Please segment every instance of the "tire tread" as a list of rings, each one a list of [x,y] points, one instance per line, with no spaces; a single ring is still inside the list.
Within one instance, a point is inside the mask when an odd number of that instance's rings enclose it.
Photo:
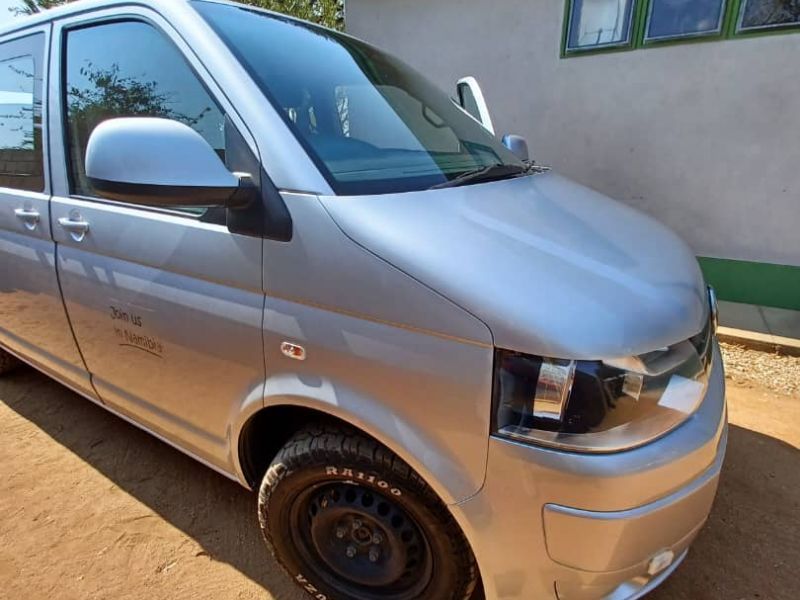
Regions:
[[[464,594],[457,597],[453,596],[451,600],[466,600],[472,596],[478,580],[478,568],[473,554],[460,528],[445,505],[421,477],[404,461],[383,445],[353,429],[341,425],[325,423],[316,423],[305,427],[295,433],[274,458],[263,479],[258,496],[258,513],[262,532],[272,554],[288,574],[292,576],[275,553],[275,549],[268,526],[267,513],[271,494],[280,483],[295,470],[318,465],[322,462],[343,461],[355,461],[371,469],[390,473],[411,492],[420,498],[425,505],[444,526],[453,546],[457,550],[454,557],[459,565],[459,589],[464,590]]]

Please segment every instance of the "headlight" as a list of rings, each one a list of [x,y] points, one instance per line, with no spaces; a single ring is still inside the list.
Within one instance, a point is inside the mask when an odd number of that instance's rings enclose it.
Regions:
[[[543,358],[497,349],[495,359],[494,407],[494,434],[522,441],[572,451],[592,453],[614,452],[642,445],[672,430],[697,410],[705,394],[713,340],[712,324],[710,320],[704,330],[689,340],[645,355],[610,361],[577,361]]]

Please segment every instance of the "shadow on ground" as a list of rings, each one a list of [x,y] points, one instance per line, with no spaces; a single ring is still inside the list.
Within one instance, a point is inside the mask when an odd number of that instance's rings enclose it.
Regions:
[[[199,543],[212,560],[228,563],[249,578],[269,591],[276,600],[296,600],[303,597],[270,556],[261,538],[257,523],[255,495],[169,446],[31,369],[24,368],[0,381],[1,396],[10,408],[89,464],[116,485]]]
[[[197,541],[213,560],[225,562],[270,592],[278,600],[294,600],[301,597],[265,550],[257,528],[254,495],[161,442],[35,372],[24,369],[0,383],[1,396],[8,406],[156,513]],[[780,599],[792,597],[800,562],[800,450],[775,439],[749,430],[731,426],[728,455],[714,512],[683,566],[664,586],[648,597],[654,600]]]

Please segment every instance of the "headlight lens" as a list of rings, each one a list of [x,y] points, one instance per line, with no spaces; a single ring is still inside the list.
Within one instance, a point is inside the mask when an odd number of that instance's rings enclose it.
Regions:
[[[699,335],[682,343],[640,356],[611,361],[573,361],[536,357],[505,350],[497,350],[495,360],[494,433],[501,436],[571,451],[595,453],[620,451],[642,445],[672,430],[697,410],[705,394],[713,344],[711,321]]]

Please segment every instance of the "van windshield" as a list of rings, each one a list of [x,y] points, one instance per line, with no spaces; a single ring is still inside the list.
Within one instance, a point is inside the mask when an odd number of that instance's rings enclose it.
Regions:
[[[353,195],[398,192],[427,189],[468,173],[496,165],[524,165],[492,135],[463,111],[443,92],[401,61],[369,45],[337,32],[269,13],[237,6],[198,1],[193,5],[238,58],[288,124],[338,194]],[[510,175],[513,169],[497,170]]]

